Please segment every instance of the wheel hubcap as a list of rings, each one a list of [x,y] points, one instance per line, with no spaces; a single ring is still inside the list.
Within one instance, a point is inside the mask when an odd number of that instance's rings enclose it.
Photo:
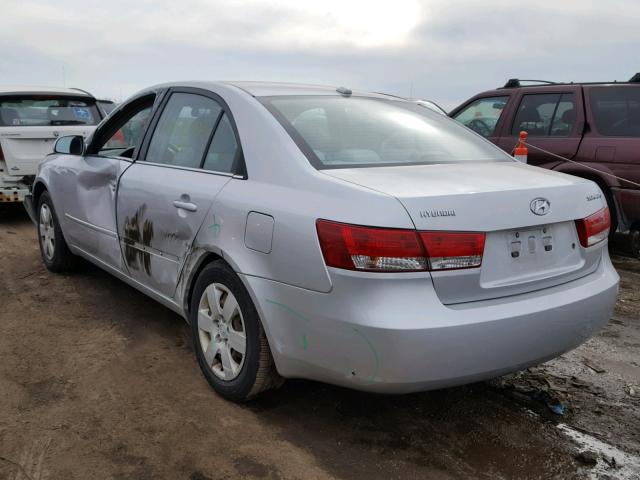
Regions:
[[[43,253],[48,260],[53,259],[55,248],[55,233],[52,214],[50,209],[47,204],[43,204],[40,209],[39,224],[39,233],[41,248]]]
[[[239,374],[244,363],[246,348],[246,333],[241,310],[235,297],[228,288],[221,284],[215,283],[208,286],[203,293],[199,303],[198,316],[198,329],[200,344],[207,364],[218,378],[227,381],[235,379]]]

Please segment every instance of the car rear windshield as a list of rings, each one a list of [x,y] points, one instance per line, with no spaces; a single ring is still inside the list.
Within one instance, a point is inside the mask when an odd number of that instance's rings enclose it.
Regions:
[[[480,161],[512,161],[510,157],[488,142],[451,119],[409,102],[363,97],[321,96],[287,96],[283,97],[265,97],[260,100],[285,128],[313,165],[319,169],[472,162]]]
[[[596,125],[597,130],[601,135],[608,136],[617,136],[640,137],[640,87],[634,87],[630,86],[620,87],[607,86],[605,87],[596,87],[591,89],[590,96],[592,111]]]
[[[101,120],[94,100],[90,99],[59,96],[36,95],[38,96],[0,97],[0,126],[30,126],[95,125]]]

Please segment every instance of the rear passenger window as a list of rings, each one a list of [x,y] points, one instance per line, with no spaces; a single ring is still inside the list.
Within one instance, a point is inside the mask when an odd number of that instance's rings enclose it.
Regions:
[[[601,134],[605,136],[625,136],[636,137],[640,136],[640,88],[632,87],[597,87],[592,89],[590,93],[591,107],[597,130]]]
[[[524,95],[516,114],[512,129],[512,135],[518,135],[520,131],[527,131],[530,136],[550,136],[565,137],[571,134],[576,121],[575,98],[574,93],[565,93],[561,94],[536,94]]]
[[[509,96],[502,96],[498,97],[489,97],[478,99],[465,108],[453,118],[482,136],[488,137],[493,135],[499,119],[508,100]]]
[[[218,103],[211,99],[200,95],[183,93],[174,93],[169,100],[159,120],[152,137],[146,157],[147,161],[157,163],[193,168],[200,168],[206,148],[215,125],[222,110]]]
[[[232,173],[235,161],[238,151],[238,146],[234,132],[231,123],[226,114],[223,114],[215,133],[205,160],[203,167],[205,169],[218,172]]]

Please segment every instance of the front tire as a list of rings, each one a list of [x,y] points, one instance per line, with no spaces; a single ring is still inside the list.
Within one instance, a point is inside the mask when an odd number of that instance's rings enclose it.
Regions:
[[[71,253],[65,240],[50,195],[46,191],[41,194],[38,202],[37,217],[37,230],[42,260],[47,269],[55,273],[59,273],[73,270],[77,264],[78,257]]]
[[[245,287],[235,273],[223,261],[215,261],[205,267],[196,280],[190,306],[190,320],[195,353],[200,367],[205,377],[214,390],[227,399],[238,402],[246,401],[269,389],[276,388],[283,382],[277,373],[265,333],[254,305]]]

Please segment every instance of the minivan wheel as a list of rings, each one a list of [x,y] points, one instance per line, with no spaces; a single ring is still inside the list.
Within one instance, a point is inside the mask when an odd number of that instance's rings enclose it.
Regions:
[[[610,213],[610,226],[609,239],[612,240],[617,232],[618,220],[616,207],[614,202],[613,197],[609,188],[601,187],[602,191],[604,192],[606,203]]]
[[[630,232],[630,244],[632,255],[636,258],[640,260],[640,229],[635,229]]]
[[[37,215],[37,229],[40,249],[43,262],[48,270],[57,273],[72,270],[77,264],[78,257],[72,254],[69,249],[63,236],[55,210],[49,194],[46,191],[41,194],[38,204]]]
[[[245,287],[235,273],[223,261],[215,261],[205,267],[197,278],[191,300],[190,319],[194,348],[199,365],[206,379],[216,392],[228,399],[239,402],[248,400],[265,391],[279,386],[283,381],[277,373],[265,333],[254,305]]]

